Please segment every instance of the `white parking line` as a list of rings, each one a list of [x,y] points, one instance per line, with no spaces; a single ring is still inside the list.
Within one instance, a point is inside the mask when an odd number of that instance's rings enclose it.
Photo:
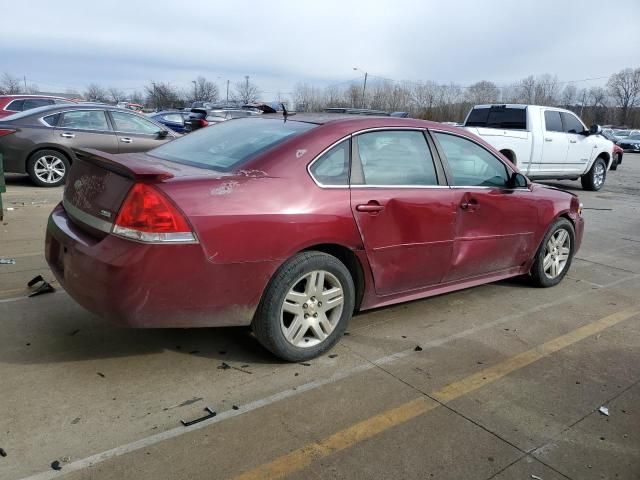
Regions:
[[[288,389],[243,405],[237,410],[225,411],[210,419],[188,427],[178,427],[146,437],[64,465],[61,471],[48,470],[22,479],[23,480],[43,480],[54,479],[69,473],[87,468],[110,459],[145,448],[163,441],[183,435],[188,433],[258,409],[338,381],[349,377],[355,374],[370,370],[379,365],[384,365],[419,353],[413,348],[383,357],[368,363],[339,372],[329,377],[304,384],[294,388]],[[424,350],[431,349],[447,343],[503,324],[586,295],[593,294],[593,288],[589,290],[564,297],[559,300],[539,305],[528,310],[505,316],[490,322],[480,324],[452,335],[433,340],[420,344]],[[633,275],[604,285],[601,289],[611,288],[621,283],[638,278],[640,274]]]

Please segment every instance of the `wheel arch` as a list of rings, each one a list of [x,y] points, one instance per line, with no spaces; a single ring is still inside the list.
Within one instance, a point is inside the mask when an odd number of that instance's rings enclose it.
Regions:
[[[40,144],[32,150],[28,152],[25,158],[25,171],[30,158],[35,154],[41,151],[46,150],[50,150],[55,151],[64,155],[68,160],[71,165],[74,159],[73,153],[65,148],[58,145],[44,145]]]
[[[354,310],[359,311],[364,294],[365,286],[365,279],[364,268],[360,260],[353,250],[343,245],[332,243],[323,243],[309,246],[300,251],[319,251],[334,256],[346,266],[352,277],[356,291],[356,296],[354,304]]]

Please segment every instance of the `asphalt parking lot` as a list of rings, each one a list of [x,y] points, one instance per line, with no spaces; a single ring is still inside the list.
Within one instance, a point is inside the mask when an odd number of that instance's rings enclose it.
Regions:
[[[627,154],[617,172],[610,172],[601,192],[583,192],[576,181],[550,183],[577,192],[585,206],[586,227],[582,246],[564,282],[552,289],[537,289],[515,279],[360,314],[352,319],[348,333],[330,354],[305,364],[283,364],[263,350],[246,329],[166,330],[129,330],[112,327],[80,308],[59,287],[55,293],[28,298],[27,280],[39,274],[52,281],[42,253],[47,214],[61,198],[62,189],[36,189],[24,176],[10,176],[3,200],[8,210],[0,230],[0,257],[16,259],[15,265],[0,265],[0,446],[7,454],[0,458],[0,478],[139,479],[181,478],[416,479],[640,479],[640,155]],[[204,416],[205,406],[217,411],[217,416],[188,428],[179,422]],[[50,468],[56,460],[62,470]]]

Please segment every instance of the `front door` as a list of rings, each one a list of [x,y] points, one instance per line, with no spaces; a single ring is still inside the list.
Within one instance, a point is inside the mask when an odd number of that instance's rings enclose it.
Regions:
[[[449,133],[433,133],[445,158],[456,205],[456,222],[451,267],[443,281],[459,281],[520,267],[531,258],[533,246],[533,232],[530,226],[536,224],[537,207],[528,187],[508,189],[508,182],[511,172],[503,162],[483,147],[467,138]]]
[[[538,168],[536,174],[541,175],[547,175],[560,174],[566,170],[566,163],[568,148],[569,148],[568,137],[563,128],[560,112],[552,110],[544,110],[544,128],[542,154],[540,157],[540,163]]]
[[[583,134],[586,129],[582,123],[575,115],[565,112],[561,113],[564,129],[568,139],[568,152],[565,164],[565,169],[567,173],[572,173],[581,174],[585,172],[593,153],[593,143],[592,138],[587,135]]]
[[[351,200],[352,210],[361,235],[373,274],[376,292],[382,296],[421,288],[440,283],[448,268],[451,256],[455,213],[452,191],[445,185],[442,172],[439,176],[423,130],[380,130],[357,135],[354,140],[351,182]]]
[[[159,126],[138,114],[111,110],[110,114],[113,121],[115,131],[118,139],[119,153],[141,152],[145,152],[165,143],[174,138],[170,135],[164,136],[160,136],[158,132],[162,130]]]
[[[95,109],[91,110],[74,110],[63,112],[54,133],[56,142],[69,148],[92,148],[109,153],[118,153],[118,145],[117,140],[107,121],[106,115],[104,110]]]

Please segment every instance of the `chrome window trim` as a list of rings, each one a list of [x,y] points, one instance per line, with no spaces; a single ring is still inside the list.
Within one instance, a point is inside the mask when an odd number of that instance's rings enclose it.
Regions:
[[[113,223],[108,222],[83,211],[69,202],[66,197],[63,200],[63,206],[72,218],[73,217],[95,229],[105,233],[111,233]]]
[[[353,141],[353,137],[365,133],[380,131],[394,131],[403,130],[425,132],[429,129],[424,127],[397,126],[399,127],[372,127],[356,131],[343,137],[320,152],[307,166],[307,172],[317,186],[324,189],[338,189],[361,188],[447,188],[450,186],[436,185],[426,185],[422,186],[418,185],[351,185],[349,180],[349,185],[327,185],[323,184],[316,179],[311,172],[311,166],[323,156],[324,154],[343,141],[350,139]]]

